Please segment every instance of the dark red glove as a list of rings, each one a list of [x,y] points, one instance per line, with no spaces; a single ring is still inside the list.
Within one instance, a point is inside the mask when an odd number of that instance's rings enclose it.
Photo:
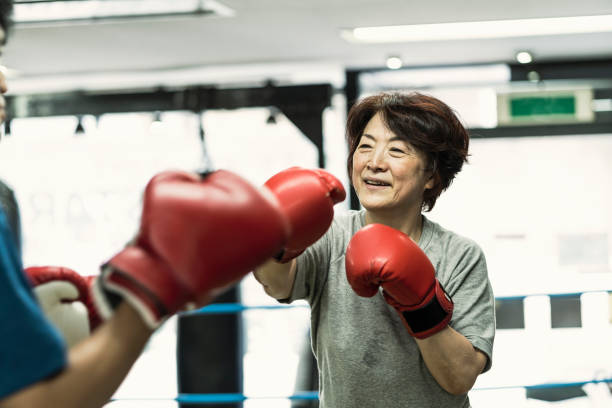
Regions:
[[[220,169],[203,177],[188,172],[166,172],[153,177],[145,190],[140,230],[135,240],[103,266],[101,275],[94,285],[96,303],[107,318],[118,303],[116,296],[108,296],[110,292],[131,303],[151,328],[157,327],[165,318],[182,309],[189,303],[202,306],[227,287],[237,282],[256,267],[280,251],[287,239],[289,226],[276,200],[237,175]]]
[[[281,254],[276,256],[277,260],[284,263],[296,257],[321,237],[327,231],[333,219],[333,206],[345,199],[346,193],[340,181],[327,171],[319,169],[306,169],[298,167],[292,167],[274,175],[264,184],[278,199],[291,227],[291,234]]]
[[[347,279],[354,291],[360,296],[371,297],[377,293],[379,286],[383,287],[385,300],[398,311],[405,325],[412,336],[419,338],[426,338],[444,329],[450,322],[453,310],[453,302],[444,290],[435,276],[435,269],[425,254],[409,236],[393,228],[380,224],[370,224],[358,231],[352,238],[347,248],[345,262]]]

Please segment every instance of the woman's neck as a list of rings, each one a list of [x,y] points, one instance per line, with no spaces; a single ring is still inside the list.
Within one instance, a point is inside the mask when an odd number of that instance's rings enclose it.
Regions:
[[[420,211],[404,213],[400,216],[378,212],[373,212],[366,210],[365,219],[366,224],[378,223],[383,224],[403,232],[409,236],[414,242],[418,243],[422,232],[423,218]]]

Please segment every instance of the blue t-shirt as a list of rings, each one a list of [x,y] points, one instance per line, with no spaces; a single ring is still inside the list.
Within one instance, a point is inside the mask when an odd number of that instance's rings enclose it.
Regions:
[[[67,353],[65,344],[60,334],[45,318],[24,274],[19,252],[13,239],[4,212],[0,209],[0,399],[61,371],[67,362]]]

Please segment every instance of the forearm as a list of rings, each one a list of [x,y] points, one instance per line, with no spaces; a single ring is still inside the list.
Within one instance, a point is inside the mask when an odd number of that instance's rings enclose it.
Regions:
[[[264,288],[265,292],[270,296],[276,299],[285,299],[290,296],[295,278],[296,262],[294,259],[286,263],[280,263],[271,258],[269,261],[256,268],[254,275],[258,282],[260,282]]]
[[[58,375],[35,384],[18,392],[0,403],[1,408],[27,407],[32,408],[54,406],[68,408],[87,408],[100,407],[106,404],[123,380],[138,357],[151,334],[151,330],[147,328],[131,306],[124,304],[120,305],[113,317],[90,337],[70,349],[68,366]]]
[[[455,395],[466,394],[472,387],[476,379],[485,367],[486,361],[486,355],[473,347],[469,340],[452,328],[448,326],[436,334],[424,339],[415,338],[427,367],[440,386],[450,393]]]

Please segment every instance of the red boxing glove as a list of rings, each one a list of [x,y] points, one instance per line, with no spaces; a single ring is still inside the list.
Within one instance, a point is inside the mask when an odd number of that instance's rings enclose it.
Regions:
[[[123,299],[131,303],[151,328],[156,328],[163,320],[191,303],[203,305],[226,288],[235,283],[254,268],[280,251],[287,239],[289,228],[276,200],[266,191],[261,191],[242,178],[228,171],[219,170],[203,176],[185,172],[163,172],[150,181],[145,190],[140,230],[135,240],[103,266],[101,275],[94,285],[94,298],[104,317],[110,316],[115,306]]]
[[[34,292],[45,315],[61,333],[69,347],[79,342],[90,335],[93,330],[99,325],[101,320],[95,309],[90,293],[90,277],[84,277],[69,268],[53,266],[26,267],[25,272],[33,286]]]
[[[278,199],[291,227],[291,234],[281,254],[277,254],[276,259],[283,263],[287,262],[300,254],[308,247],[318,240],[327,230],[331,224],[333,217],[333,206],[345,199],[346,193],[340,181],[327,171],[319,169],[314,170],[297,167],[292,167],[274,175],[264,184]]]
[[[422,339],[430,336],[442,330],[449,324],[454,306],[452,301],[435,277],[435,269],[425,254],[409,236],[393,228],[380,224],[370,224],[358,231],[352,238],[347,248],[345,260],[347,279],[354,291],[361,296],[370,297],[376,294],[380,285],[384,290],[385,300],[398,311],[406,327],[412,336]]]

